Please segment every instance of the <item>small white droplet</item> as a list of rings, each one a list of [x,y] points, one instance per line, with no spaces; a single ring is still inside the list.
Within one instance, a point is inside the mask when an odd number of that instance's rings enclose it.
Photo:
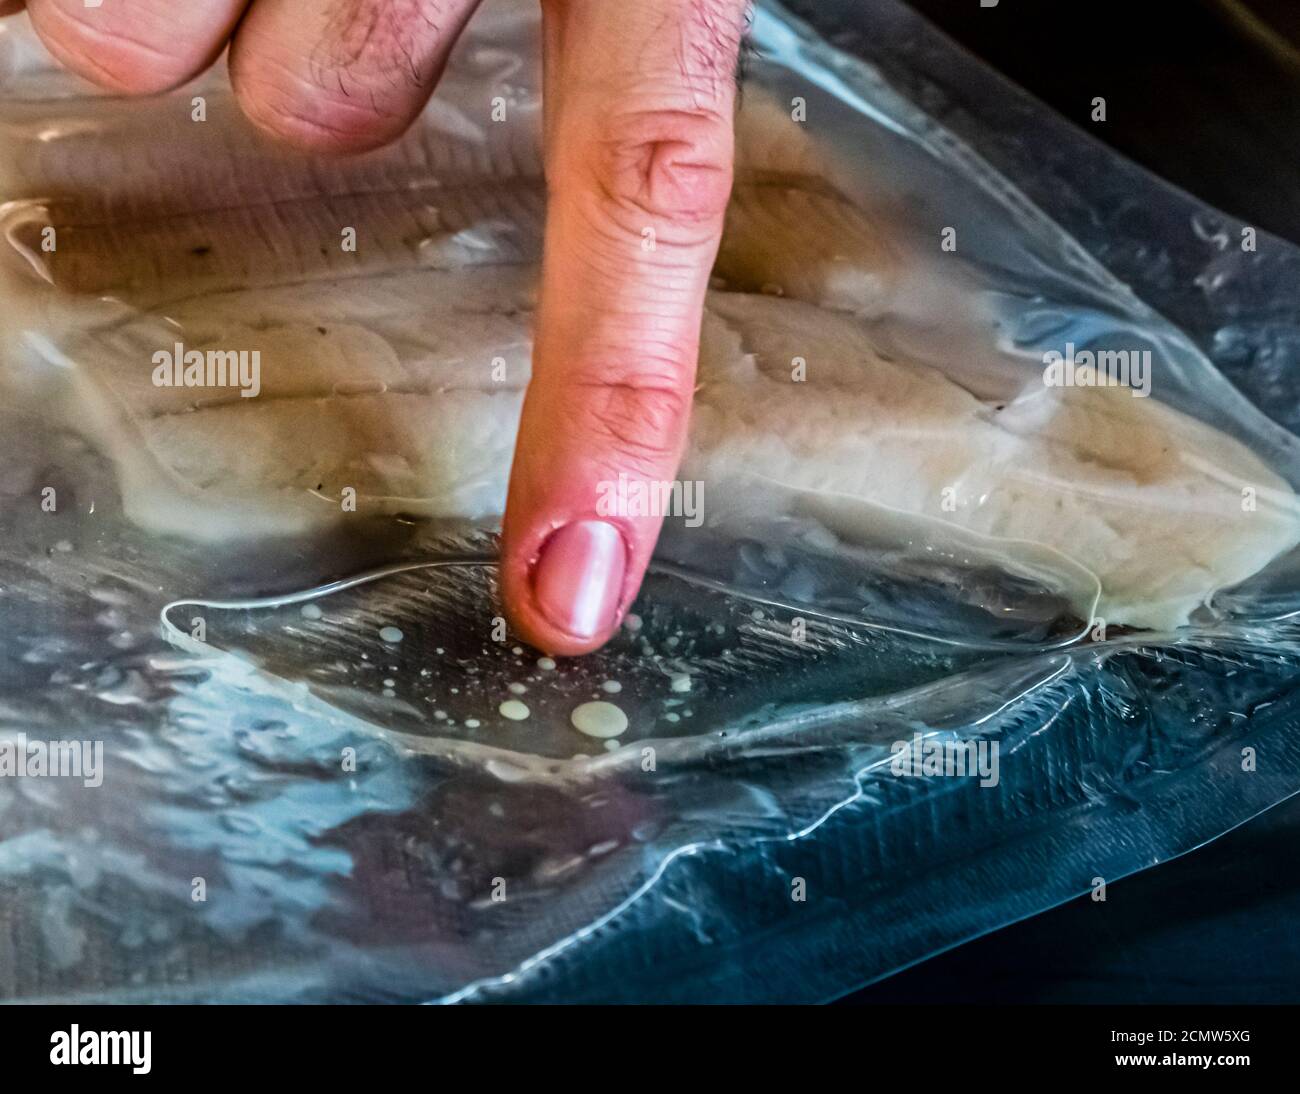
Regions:
[[[403,633],[399,628],[392,626],[385,626],[379,630],[379,636],[384,642],[392,644],[400,643],[404,637]]]
[[[322,609],[316,604],[312,603],[308,603],[301,606],[300,613],[303,618],[310,620],[318,620],[322,618]]]
[[[465,720],[465,726],[469,728],[476,728],[480,726],[480,721],[474,718],[470,718]]]
[[[610,738],[620,736],[628,727],[627,715],[616,705],[603,701],[592,701],[580,705],[571,713],[571,721],[574,727],[584,734],[599,738]]]
[[[525,685],[521,683],[515,682],[508,685],[508,690],[515,695],[521,695],[526,693],[527,689]]]
[[[546,657],[542,657],[538,659],[537,664],[538,668],[544,671],[550,671],[556,669],[556,663],[552,658]]]
[[[508,720],[519,721],[527,719],[531,713],[527,705],[516,699],[502,701],[498,708],[499,713]]]
[[[601,685],[602,690],[611,694],[617,694],[621,692],[622,686],[620,682],[615,680],[606,680]]]
[[[682,673],[676,673],[671,678],[670,687],[673,692],[682,693],[690,691],[692,686],[691,678],[688,674]]]
[[[629,613],[625,618],[623,626],[628,630],[634,632],[638,631],[642,628],[643,622],[640,616],[634,613]]]

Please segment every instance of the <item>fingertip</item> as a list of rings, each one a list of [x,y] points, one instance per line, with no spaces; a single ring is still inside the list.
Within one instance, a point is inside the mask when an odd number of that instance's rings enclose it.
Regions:
[[[592,637],[580,637],[563,632],[538,615],[528,604],[514,608],[506,608],[507,616],[515,633],[531,646],[550,656],[567,657],[578,657],[597,651],[605,644],[617,629],[616,624],[607,631]]]
[[[520,540],[508,538],[503,547],[502,591],[510,621],[521,638],[547,653],[573,657],[597,650],[615,633],[638,584],[626,530],[606,520],[577,519],[551,531],[545,528]]]

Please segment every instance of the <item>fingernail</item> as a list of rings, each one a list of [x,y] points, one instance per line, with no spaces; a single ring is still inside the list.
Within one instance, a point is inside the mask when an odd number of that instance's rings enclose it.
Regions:
[[[544,545],[534,571],[534,593],[538,607],[550,623],[568,633],[583,638],[592,638],[612,624],[622,589],[626,563],[626,553],[622,536],[613,524],[589,519],[566,525],[554,532]]]

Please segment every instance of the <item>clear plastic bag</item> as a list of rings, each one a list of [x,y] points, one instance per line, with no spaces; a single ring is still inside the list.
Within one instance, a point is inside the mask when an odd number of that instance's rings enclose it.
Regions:
[[[683,474],[706,484],[704,526],[670,522],[631,626],[596,656],[557,664],[496,637],[491,536],[528,360],[528,318],[539,215],[533,5],[491,4],[474,23],[422,123],[396,149],[338,165],[263,145],[237,118],[221,73],[145,104],[89,95],[52,71],[12,22],[0,30],[0,205],[6,460],[2,557],[7,653],[0,689],[4,735],[103,740],[104,782],[0,780],[0,884],[21,951],[0,976],[4,997],[241,1000],[806,1000],[826,998],[1201,844],[1300,789],[1294,710],[1296,439],[1254,407],[1161,310],[1205,272],[1170,254],[1152,296],[1129,290],[1058,226],[1030,150],[1079,139],[1020,99],[1013,132],[998,129],[1008,89],[890,0],[853,5],[884,71],[831,48],[773,6],[758,10],[741,117],[737,193],[707,315],[694,443]],[[152,382],[152,356],[178,345],[262,350],[258,397],[203,402]],[[1256,271],[1279,302],[1295,284],[1293,249],[1265,236],[1238,252],[1239,227],[1216,221],[1216,308]],[[1047,354],[1143,352],[1149,393],[1044,383]],[[1097,221],[1113,247],[1126,238],[1110,184],[1127,166],[1089,144],[1064,218]],[[1126,187],[1203,237],[1213,215],[1141,175]],[[570,716],[584,702],[615,703],[629,724],[609,742],[576,732]],[[930,80],[963,65],[964,133],[954,133]],[[1271,323],[1238,310],[1214,347],[1269,344]],[[985,143],[1017,160],[1015,185],[975,152]],[[336,520],[341,483],[358,486],[356,519]],[[495,129],[481,117],[496,95],[516,122]],[[924,770],[924,757],[971,763],[958,777]],[[918,376],[929,386],[896,404],[880,400]],[[507,379],[481,381],[486,346]],[[866,451],[893,479],[858,473]]]

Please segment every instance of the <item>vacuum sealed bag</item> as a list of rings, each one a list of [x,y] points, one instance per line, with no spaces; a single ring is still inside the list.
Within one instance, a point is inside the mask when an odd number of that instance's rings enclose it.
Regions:
[[[845,53],[775,4],[756,9],[739,113],[737,181],[705,314],[691,441],[655,565],[621,633],[597,655],[555,661],[514,641],[495,604],[495,539],[529,359],[543,199],[536,5],[490,0],[469,27],[430,106],[396,146],[349,160],[314,158],[271,144],[241,118],[222,71],[145,102],[94,93],[56,69],[21,20],[0,23],[0,446],[1,758],[19,778],[0,779],[0,912],[14,945],[0,962],[0,995],[11,1000],[823,1000],[1200,845],[1300,790],[1296,712],[1300,410],[1284,370],[1294,349],[1295,249],[1197,205],[1065,126],[890,0],[818,5]]]

